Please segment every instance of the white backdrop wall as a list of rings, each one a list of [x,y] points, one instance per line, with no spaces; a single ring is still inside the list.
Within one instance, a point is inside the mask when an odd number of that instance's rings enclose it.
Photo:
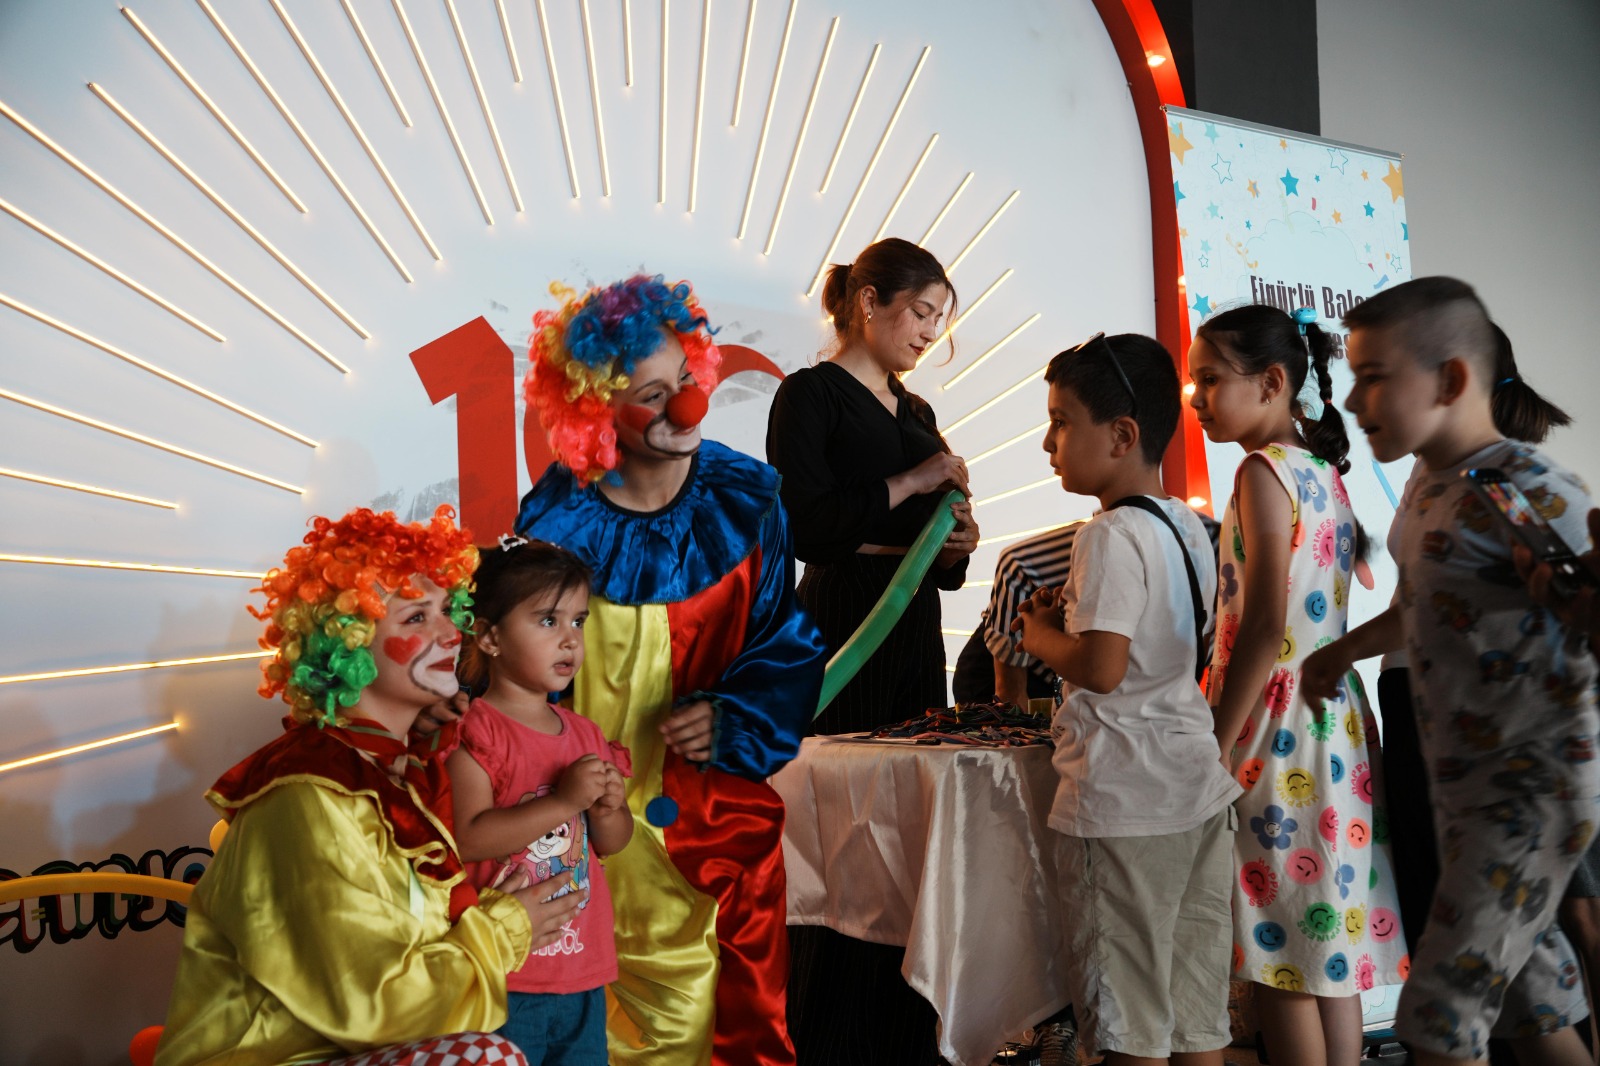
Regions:
[[[1414,275],[1453,274],[1473,283],[1512,339],[1528,380],[1571,412],[1577,423],[1552,437],[1551,452],[1593,481],[1600,476],[1600,376],[1596,368],[1593,283],[1600,236],[1600,213],[1593,209],[1593,179],[1600,165],[1600,8],[1590,0],[1541,0],[1517,5],[1485,0],[1323,0],[1317,14],[1322,131],[1325,137],[1403,149]]]
[[[339,4],[283,0],[291,16],[444,256],[435,263],[267,0],[228,0],[215,8],[416,280],[407,284],[197,3],[133,3],[132,8],[307,205],[301,214],[202,107],[111,0],[9,0],[0,7],[0,99],[16,117],[0,123],[0,389],[285,481],[299,495],[0,396],[0,467],[177,502],[175,511],[0,476],[0,552],[262,572],[303,532],[307,516],[373,503],[416,514],[456,495],[455,405],[431,405],[407,353],[481,314],[523,362],[528,322],[551,280],[606,281],[639,268],[694,279],[724,340],[756,347],[789,371],[814,359],[825,339],[817,299],[803,296],[858,187],[863,190],[834,258],[847,258],[872,238],[933,133],[940,137],[888,230],[918,240],[968,173],[973,178],[927,244],[949,263],[1015,190],[1020,196],[953,273],[969,305],[1008,269],[1015,271],[960,329],[955,362],[921,369],[910,380],[949,424],[1095,329],[1151,331],[1153,320],[1145,167],[1123,74],[1089,0],[1028,0],[985,8],[904,0],[798,4],[745,240],[736,240],[790,5],[779,0],[758,5],[741,122],[729,125],[748,4],[712,0],[697,211],[687,212],[703,4],[682,0],[669,7],[664,205],[659,203],[662,3],[632,2],[634,82],[625,86],[620,1],[590,3],[612,195],[604,197],[577,3],[546,4],[581,197],[573,199],[534,4],[506,5],[524,80],[515,83],[494,4],[456,3],[526,211],[516,212],[443,3],[404,2],[495,222],[487,226],[390,3],[352,0],[414,124],[403,125]],[[279,707],[257,699],[252,661],[0,686],[0,763],[176,719],[177,732],[0,775],[0,867],[24,875],[55,859],[83,865],[203,845],[214,818],[200,794],[221,771],[276,732]],[[0,676],[251,650],[259,627],[244,611],[248,580],[0,561]],[[63,1064],[118,1062],[133,1031],[162,1019],[180,934],[174,925],[53,940],[34,908],[0,909],[0,1062]],[[98,84],[372,334],[359,337],[84,85]],[[24,129],[26,120],[346,365],[344,376]],[[746,374],[717,395],[708,433],[760,455],[772,379]],[[952,444],[970,457],[1043,421],[1043,384],[1033,383],[953,433]],[[1084,516],[1089,505],[1048,487],[979,508],[986,535]],[[979,498],[1035,481],[1049,472],[1032,437],[974,470]],[[833,15],[842,17],[771,256],[762,252]],[[227,338],[216,341],[18,220],[19,211],[95,254]],[[104,345],[158,365],[318,441],[314,449],[113,357]],[[817,191],[875,43],[883,48],[828,192]],[[988,592],[982,587],[946,597],[947,626],[969,631]],[[1039,320],[951,392],[939,385],[1037,312]],[[868,182],[860,184],[924,46],[933,48]],[[1000,545],[980,549],[973,575],[990,572]]]

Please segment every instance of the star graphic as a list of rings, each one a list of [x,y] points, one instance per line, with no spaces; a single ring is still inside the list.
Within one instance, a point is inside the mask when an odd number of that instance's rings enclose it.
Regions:
[[[1219,134],[1214,124],[1210,123],[1205,124],[1204,136],[1213,142],[1213,147],[1218,138]]]
[[[1203,254],[1198,257],[1198,264],[1203,268],[1209,266],[1209,257]]]
[[[1185,153],[1194,147],[1184,134],[1183,124],[1180,122],[1169,128],[1169,147],[1172,153],[1176,155],[1179,164],[1183,165]]]
[[[1342,218],[1341,213],[1337,210],[1332,211],[1332,221],[1336,224],[1342,223]]]
[[[1365,216],[1369,218],[1374,217],[1375,210],[1370,201],[1363,205]]]
[[[1409,241],[1408,223],[1402,222],[1402,240]]]
[[[1202,315],[1208,315],[1212,312],[1208,296],[1197,296],[1195,300],[1189,307]]]
[[[1250,196],[1254,198],[1259,197],[1259,189],[1255,180],[1250,180],[1247,185],[1247,190]]]
[[[1279,144],[1281,150],[1287,150],[1287,143],[1285,139],[1280,139]]]
[[[1294,177],[1290,171],[1286,169],[1285,175],[1279,179],[1283,183],[1285,190],[1285,195],[1294,195],[1298,196],[1297,187],[1300,179]]]
[[[1391,258],[1391,268],[1397,272],[1402,269],[1402,262],[1397,255]]]
[[[1231,173],[1231,161],[1225,160],[1218,154],[1212,168],[1219,178],[1219,184],[1225,183],[1233,180]]]
[[[1180,182],[1174,181],[1175,202],[1180,202],[1187,197],[1181,191],[1179,183]]]
[[[1253,228],[1251,220],[1246,220],[1245,225],[1247,230]]]
[[[1331,147],[1327,149],[1329,156],[1330,164],[1330,169],[1334,169],[1339,171],[1341,175],[1345,174],[1345,169],[1349,161],[1348,156],[1342,151],[1336,148]]]
[[[1210,245],[1208,240],[1202,240],[1201,242],[1200,249],[1202,253],[1208,253],[1211,249]]]
[[[1216,218],[1220,218],[1220,212],[1219,205],[1213,202],[1208,204],[1207,211],[1209,217]]]
[[[1370,243],[1366,243],[1364,247],[1366,252],[1369,253],[1371,252],[1371,247]]]
[[[1360,174],[1362,180],[1364,181],[1369,180],[1369,175],[1367,170],[1363,169]]]
[[[1389,169],[1381,181],[1389,187],[1391,194],[1391,202],[1397,201],[1400,197],[1404,195],[1403,178],[1400,168],[1396,167],[1390,160],[1387,165]]]

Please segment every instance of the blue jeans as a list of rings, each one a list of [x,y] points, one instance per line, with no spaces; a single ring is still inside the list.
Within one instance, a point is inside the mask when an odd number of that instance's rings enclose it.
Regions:
[[[606,1004],[604,988],[570,994],[508,992],[508,1020],[496,1033],[514,1042],[523,1052],[530,1066],[608,1066],[606,1035]]]

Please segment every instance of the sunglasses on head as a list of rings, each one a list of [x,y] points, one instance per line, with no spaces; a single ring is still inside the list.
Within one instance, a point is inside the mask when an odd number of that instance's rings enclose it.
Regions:
[[[1132,406],[1131,416],[1137,421],[1138,409],[1137,395],[1126,374],[1114,349],[1106,338],[1104,331],[1099,331],[1069,351],[1081,354],[1097,341],[1109,358],[1114,371],[1129,395]]]

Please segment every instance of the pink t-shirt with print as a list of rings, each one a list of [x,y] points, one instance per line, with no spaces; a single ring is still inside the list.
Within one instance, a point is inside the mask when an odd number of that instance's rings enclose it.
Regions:
[[[533,952],[520,968],[507,976],[508,991],[531,993],[568,993],[592,990],[617,979],[612,903],[602,867],[589,844],[586,814],[579,814],[510,856],[468,864],[468,876],[474,885],[510,891],[551,879],[572,880],[589,889],[590,897],[556,942]],[[474,700],[462,721],[461,744],[491,778],[495,808],[506,808],[552,792],[564,769],[588,753],[610,762],[618,761],[596,724],[560,706],[553,707],[563,727],[555,736],[534,730],[506,716],[483,699]]]

